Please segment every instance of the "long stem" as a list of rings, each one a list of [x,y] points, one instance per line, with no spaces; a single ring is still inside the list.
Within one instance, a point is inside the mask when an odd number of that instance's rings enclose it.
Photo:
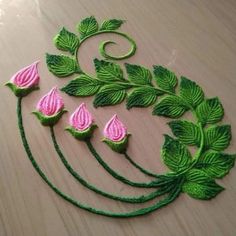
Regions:
[[[153,173],[145,169],[141,166],[139,165],[133,160],[132,159],[127,153],[124,153],[125,158],[129,161],[132,165],[143,173],[149,176],[158,178],[160,175]]]
[[[115,178],[122,182],[131,186],[145,188],[155,188],[164,185],[173,181],[174,178],[175,180],[175,176],[174,176],[171,178],[168,177],[164,175],[157,176],[161,178],[159,179],[157,179],[147,183],[135,182],[132,181],[128,179],[112,169],[100,156],[95,149],[92,144],[90,140],[87,140],[86,143],[88,147],[88,148],[97,161],[101,164],[104,169]]]
[[[22,116],[21,105],[22,98],[18,98],[17,107],[18,125],[23,145],[27,155],[37,173],[38,173],[51,189],[65,200],[69,202],[75,206],[93,213],[105,216],[119,218],[126,218],[144,215],[150,213],[167,205],[172,202],[178,197],[181,192],[182,185],[183,183],[183,179],[180,179],[180,182],[176,184],[175,188],[168,194],[166,198],[163,199],[148,207],[139,209],[134,211],[122,213],[118,212],[118,213],[115,212],[105,211],[91,207],[91,206],[84,204],[78,201],[67,195],[56,187],[47,177],[41,169],[36,161],[33,156],[28,143],[25,133],[24,129]]]
[[[53,126],[50,129],[51,136],[54,146],[55,149],[60,159],[64,165],[71,175],[83,185],[89,189],[101,195],[109,198],[112,199],[124,202],[133,203],[143,203],[153,199],[164,194],[165,194],[170,191],[173,186],[171,184],[167,186],[163,186],[163,187],[157,190],[146,195],[136,196],[132,196],[128,197],[111,194],[104,191],[88,183],[84,178],[80,176],[78,172],[76,172],[67,160],[64,155],[58,143],[57,142]]]

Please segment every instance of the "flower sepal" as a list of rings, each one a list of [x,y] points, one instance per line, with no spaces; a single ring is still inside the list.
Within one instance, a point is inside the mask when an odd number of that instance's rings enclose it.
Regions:
[[[81,130],[76,129],[71,126],[66,127],[65,130],[69,132],[72,136],[81,141],[85,141],[91,138],[95,129],[98,127],[96,124],[92,124],[90,127],[84,130],[79,131]]]
[[[126,152],[128,145],[128,140],[130,135],[131,137],[131,134],[127,134],[121,141],[113,141],[109,139],[105,138],[102,139],[102,141],[108,145],[112,150],[116,152],[121,153],[121,154]]]
[[[33,111],[32,113],[38,118],[42,125],[47,126],[52,126],[54,125],[59,121],[63,114],[67,112],[68,111],[64,109],[60,111],[54,115],[50,116],[47,116],[38,111]]]
[[[22,97],[26,96],[30,93],[35,90],[38,90],[39,88],[39,86],[28,87],[22,88],[21,88],[10,82],[7,82],[5,85],[10,88],[17,97]]]

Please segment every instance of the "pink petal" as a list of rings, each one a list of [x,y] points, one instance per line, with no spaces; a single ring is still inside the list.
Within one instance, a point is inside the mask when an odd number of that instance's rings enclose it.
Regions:
[[[60,96],[58,92],[57,87],[54,87],[45,95],[40,99],[37,105],[37,110],[41,112],[41,113],[45,115],[50,116],[54,115],[61,111],[64,107],[64,103],[61,96]]]
[[[39,76],[37,66],[39,62],[40,61],[38,61],[20,70],[14,75],[13,76],[10,81],[15,85],[18,87],[23,88],[29,88],[38,85],[40,77]]]
[[[70,118],[69,122],[71,126],[78,130],[82,131],[85,130],[90,127],[93,121],[92,115],[91,114],[87,109],[85,103],[82,103],[75,111],[70,117]]]
[[[106,138],[112,140],[110,141],[115,141],[115,142],[123,140],[127,134],[127,129],[124,125],[118,118],[116,114],[106,123],[104,130],[104,135]]]

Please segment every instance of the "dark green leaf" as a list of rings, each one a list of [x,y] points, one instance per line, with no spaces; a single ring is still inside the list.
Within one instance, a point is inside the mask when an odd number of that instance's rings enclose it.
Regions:
[[[204,94],[200,86],[198,86],[195,82],[188,79],[184,77],[181,77],[180,90],[180,96],[187,101],[187,103],[191,105],[192,107],[196,107],[198,105],[202,102],[204,98]]]
[[[105,20],[102,24],[100,30],[115,30],[119,28],[124,22],[123,20],[113,19],[109,19],[111,20]]]
[[[80,70],[75,59],[72,58],[64,55],[56,55],[46,54],[46,63],[50,72],[59,77],[65,77],[70,75],[74,73],[78,73]]]
[[[165,136],[165,140],[164,144],[162,148],[161,154],[164,162],[169,168],[171,170],[176,172],[189,167],[191,163],[191,155],[190,153],[185,146],[180,141],[176,140],[171,137],[167,135],[163,135]]]
[[[162,89],[167,91],[174,92],[174,90],[176,86],[178,81],[176,75],[174,73],[167,69],[161,66],[154,66],[154,73],[157,85]]]
[[[102,60],[100,62],[98,59],[94,59],[95,69],[96,69],[97,77],[102,80],[111,81],[109,82],[122,81],[124,80],[123,76],[123,72],[118,64],[117,64],[110,62]]]
[[[96,20],[93,16],[86,18],[81,21],[78,25],[77,28],[81,36],[81,39],[85,38],[85,37],[90,35],[98,31],[98,24]]]
[[[127,109],[129,109],[133,107],[147,107],[153,104],[156,100],[158,95],[159,95],[158,90],[152,87],[144,87],[142,88],[138,88],[133,90],[131,94],[129,94],[126,105],[127,107]]]
[[[95,99],[93,103],[95,107],[113,105],[115,105],[120,103],[125,99],[126,95],[126,87],[118,84],[113,84],[111,85],[106,85],[101,88],[103,89],[100,89],[99,93],[96,94]]]
[[[214,197],[221,192],[224,188],[216,183],[216,182],[207,176],[203,171],[196,169],[192,169],[187,172],[186,177],[186,181],[183,186],[182,188],[183,192],[187,193],[190,196],[197,199],[207,200],[212,198]]]
[[[201,123],[206,124],[210,124],[215,123],[219,121],[223,118],[224,112],[222,105],[217,97],[215,98],[208,99],[204,101],[197,107],[196,112],[198,118]]]
[[[228,147],[230,143],[231,139],[231,129],[230,125],[223,125],[221,126],[214,126],[207,129],[206,132],[205,136],[206,142],[206,146],[205,148],[217,151],[221,151]]]
[[[183,115],[189,108],[185,105],[183,100],[178,97],[174,96],[168,96],[164,98],[154,107],[153,111],[153,115],[165,116],[166,117],[173,118],[177,118]]]
[[[65,92],[69,95],[74,96],[90,96],[95,94],[100,89],[103,84],[101,81],[88,77],[90,76],[85,75],[81,75],[81,76],[75,79],[70,81],[66,86],[61,89],[61,90]]]
[[[151,72],[147,69],[143,67],[138,65],[134,65],[126,63],[125,62],[126,71],[127,69],[128,78],[130,81],[136,84],[145,85],[151,85],[151,81],[152,77]]]
[[[57,48],[64,51],[69,51],[73,56],[79,44],[79,40],[77,36],[75,34],[68,31],[63,27],[61,31],[54,37],[53,41]]]
[[[179,120],[175,120],[168,123],[174,135],[182,142],[187,145],[194,145],[199,146],[201,141],[201,135],[200,128],[192,122]]]
[[[214,178],[221,178],[228,174],[230,170],[234,165],[236,156],[236,154],[232,155],[228,154],[215,152],[211,152],[209,151],[204,154],[199,158],[197,163],[195,167],[204,171],[209,177]]]

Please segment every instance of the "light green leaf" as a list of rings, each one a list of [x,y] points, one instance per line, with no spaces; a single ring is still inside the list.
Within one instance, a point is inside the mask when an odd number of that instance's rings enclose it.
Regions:
[[[101,82],[101,81],[88,77],[90,76],[84,75],[82,75],[77,78],[73,80],[72,80],[64,87],[61,90],[65,92],[69,95],[74,96],[81,96],[81,97],[94,95],[94,94],[98,92],[98,91],[104,83]]]
[[[152,77],[151,72],[147,69],[143,67],[138,65],[134,65],[126,63],[125,62],[126,71],[127,69],[128,78],[130,81],[136,84],[145,85],[151,85],[151,81]]]
[[[95,68],[96,70],[97,76],[99,79],[111,82],[120,81],[124,81],[123,75],[123,71],[121,69],[119,65],[114,63],[102,60],[100,62],[98,59],[94,59]]]
[[[180,96],[187,101],[187,103],[191,105],[192,107],[196,107],[198,105],[202,102],[204,98],[204,94],[200,86],[198,86],[195,82],[188,79],[184,77],[181,77],[180,90]]]
[[[200,129],[198,126],[191,122],[183,120],[176,120],[168,123],[174,135],[182,142],[187,145],[194,145],[199,146],[201,141],[201,134]]]
[[[99,93],[96,94],[95,99],[93,103],[95,107],[113,105],[115,105],[120,103],[125,99],[126,95],[126,87],[118,84],[113,84],[111,85],[106,85],[101,88],[103,89],[100,89]]]
[[[214,178],[222,178],[229,173],[230,170],[234,165],[236,157],[236,154],[230,155],[232,154],[228,154],[215,152],[207,151],[209,152],[204,153],[198,160],[197,164],[194,166],[198,169],[200,169],[204,171],[209,177]]]
[[[77,64],[76,60],[71,57],[63,55],[56,55],[46,54],[46,63],[49,70],[51,72],[55,75],[59,77],[65,77],[75,73],[79,73],[80,71],[80,70]]]
[[[213,198],[223,190],[224,190],[224,188],[216,183],[216,182],[207,176],[203,171],[196,169],[192,169],[187,172],[186,177],[186,181],[183,186],[182,188],[183,192],[187,193],[190,196],[197,199],[207,200]]]
[[[142,88],[138,88],[133,90],[132,93],[129,94],[126,105],[127,109],[129,109],[133,107],[147,107],[156,102],[157,96],[161,94],[156,88],[150,87],[144,87]]]
[[[230,143],[231,139],[231,126],[229,125],[223,125],[221,126],[214,126],[207,129],[205,134],[206,144],[205,148],[217,151],[221,151],[228,147]]]
[[[153,111],[153,115],[165,116],[166,117],[173,118],[177,118],[183,115],[189,108],[184,104],[183,100],[178,97],[174,96],[167,96],[161,100],[154,108]]]
[[[214,98],[208,99],[204,101],[198,106],[196,110],[196,114],[199,120],[203,125],[207,124],[211,124],[215,123],[219,121],[223,118],[224,112],[223,107],[218,98],[216,97]]]
[[[81,40],[82,39],[98,31],[98,24],[96,20],[92,15],[91,17],[89,17],[84,19],[78,24],[77,29],[79,32],[81,36]]]
[[[79,39],[75,34],[68,31],[63,27],[61,31],[55,36],[53,40],[56,47],[61,50],[65,51],[69,51],[72,55],[74,55],[79,44]]]
[[[165,140],[164,144],[162,148],[161,154],[164,162],[168,167],[171,170],[176,172],[187,168],[190,166],[191,162],[191,155],[190,153],[185,146],[180,141],[176,140],[171,137],[167,135],[163,135],[165,136]]]
[[[167,69],[161,66],[154,66],[154,73],[156,82],[158,86],[162,89],[170,92],[174,92],[176,86],[178,81],[176,75],[174,73]]]
[[[111,20],[107,20],[103,21],[102,25],[101,26],[100,30],[115,30],[119,28],[124,22],[123,20],[113,19],[109,19]]]

